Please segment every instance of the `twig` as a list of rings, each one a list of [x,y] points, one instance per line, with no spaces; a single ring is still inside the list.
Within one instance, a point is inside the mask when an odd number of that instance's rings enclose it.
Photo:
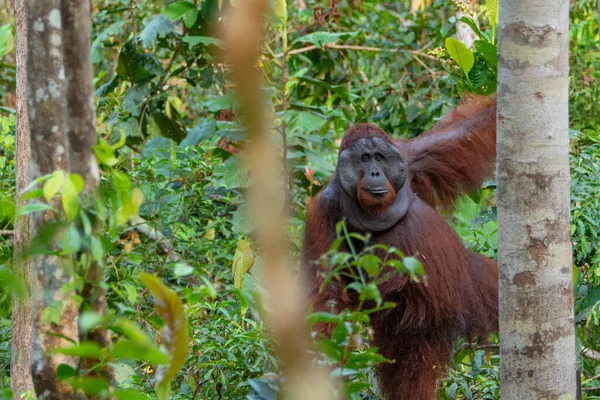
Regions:
[[[599,362],[600,362],[600,352],[592,349],[583,349],[582,354],[585,357],[594,361]]]
[[[595,391],[600,390],[600,386],[595,386],[597,387],[583,388],[582,386],[582,391]]]
[[[173,250],[174,247],[170,241],[159,231],[147,224],[147,223],[142,217],[132,218],[131,222],[133,226],[125,231],[123,235],[134,230],[147,237],[158,245],[161,251],[168,256],[170,262],[178,262],[183,258],[178,253]]]
[[[135,18],[135,13],[134,11],[136,7],[135,0],[130,0],[130,6],[129,8],[131,21],[132,27],[132,33],[134,37],[137,35],[137,28]]]
[[[0,236],[14,236],[14,231],[12,230],[0,230]]]
[[[475,349],[479,350],[482,349],[495,349],[499,348],[499,344],[495,344],[492,343],[488,344],[480,344],[475,346]]]
[[[285,202],[284,209],[289,213],[291,206],[291,184],[287,158],[288,150],[288,142],[286,129],[285,118],[282,118],[281,134],[282,136],[283,176],[284,190]],[[281,91],[282,103],[282,110],[285,115],[288,107],[286,94],[287,80],[287,53],[288,49],[287,34],[287,26],[285,26],[283,30],[283,54],[281,62],[282,76],[282,87]],[[287,18],[285,18],[285,22],[287,25]]]
[[[437,75],[437,73],[428,67],[418,56],[413,54],[413,58],[422,66],[432,75]]]
[[[596,375],[584,380],[584,381],[581,382],[582,385],[586,383],[590,382],[599,378],[600,378],[600,373],[596,374]]]
[[[321,49],[355,50],[356,51],[385,52],[390,53],[406,52],[416,56],[428,58],[433,60],[437,59],[435,57],[417,50],[395,49],[387,49],[375,47],[352,45],[325,44],[321,47],[313,45],[297,49],[290,50],[286,52],[287,56],[291,55],[295,55],[314,50]],[[284,53],[279,53],[275,55],[275,58],[282,58],[284,55]]]

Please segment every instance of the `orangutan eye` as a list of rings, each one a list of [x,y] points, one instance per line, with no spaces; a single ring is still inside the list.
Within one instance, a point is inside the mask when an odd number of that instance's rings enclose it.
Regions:
[[[384,158],[382,154],[378,153],[375,155],[375,159],[376,161],[380,161]]]
[[[370,156],[367,154],[365,154],[361,156],[361,161],[364,162],[368,162],[370,160]]]

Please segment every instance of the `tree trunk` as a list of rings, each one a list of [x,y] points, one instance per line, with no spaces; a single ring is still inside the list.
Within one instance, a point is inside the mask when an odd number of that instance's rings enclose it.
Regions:
[[[278,152],[274,147],[270,131],[271,122],[267,119],[266,104],[263,94],[260,70],[256,66],[260,52],[258,45],[262,37],[262,29],[269,4],[268,0],[249,0],[238,3],[227,17],[229,23],[224,33],[228,59],[231,66],[246,130],[246,135],[250,142],[247,160],[249,169],[260,178],[249,193],[249,204],[258,227],[255,237],[262,254],[264,270],[263,283],[266,290],[265,303],[269,313],[267,319],[270,329],[277,344],[277,355],[282,365],[282,374],[287,377],[286,392],[280,397],[292,400],[308,399],[315,400],[325,400],[330,398],[327,388],[327,374],[312,363],[309,353],[310,343],[302,305],[304,301],[298,287],[294,281],[287,263],[287,245],[284,232],[285,220],[282,210],[285,203],[285,195],[282,190]]]
[[[499,236],[499,291],[500,313],[501,397],[508,399],[574,399],[576,395],[576,375],[572,277],[572,254],[570,236],[568,102],[568,44],[569,2],[565,0],[506,0],[500,3],[498,77],[498,150],[497,191]]]
[[[27,114],[26,94],[27,34],[26,16],[23,0],[15,0],[16,61],[16,106],[17,118],[16,141],[16,204],[19,208],[27,202],[20,199],[24,188],[29,184],[30,136]],[[14,296],[12,304],[12,326],[10,374],[11,380],[11,388],[16,398],[33,388],[30,364],[32,333],[31,302],[28,290],[26,298],[20,299]],[[30,222],[28,216],[21,216],[16,219],[14,233],[14,268],[29,289],[31,278],[31,268],[24,251],[30,242],[29,227]]]
[[[93,80],[93,70],[90,51],[91,45],[91,12],[89,0],[63,0],[63,23],[65,67],[68,84],[67,103],[69,120],[68,135],[71,173],[75,173],[81,175],[85,183],[84,193],[90,197],[96,192],[99,179],[99,173],[96,159],[91,147],[96,144],[96,125]],[[83,301],[82,310],[88,309],[102,315],[106,315],[107,307],[104,289],[98,284],[103,281],[103,268],[98,262],[92,261],[87,274],[82,294]],[[79,339],[91,340],[104,348],[110,347],[111,343],[110,331],[106,329],[98,329]],[[101,372],[105,378],[112,381],[112,371],[108,363]],[[97,360],[90,359],[83,362],[83,369],[89,369]],[[95,231],[99,229],[99,221],[95,221]]]
[[[27,77],[29,126],[31,131],[31,159],[30,166],[31,180],[49,174],[56,170],[69,171],[69,149],[67,133],[67,85],[64,66],[62,21],[60,0],[26,0],[28,39],[28,52]],[[78,310],[72,291],[64,291],[67,285],[73,287],[70,260],[52,255],[45,254],[32,257],[33,293],[33,343],[31,359],[34,385],[38,396],[46,395],[46,399],[65,399],[74,397],[70,386],[59,381],[56,376],[56,369],[61,363],[77,369],[78,358],[47,353],[48,349],[70,345],[70,340],[78,343]],[[39,232],[44,222],[53,220],[57,216],[50,212],[32,214],[32,236]],[[58,232],[45,232],[53,242]],[[62,207],[56,200],[53,205],[56,211]],[[50,306],[51,313],[45,313]]]
[[[410,11],[413,15],[415,13],[419,10],[424,10],[431,2],[431,0],[411,0],[410,5]]]

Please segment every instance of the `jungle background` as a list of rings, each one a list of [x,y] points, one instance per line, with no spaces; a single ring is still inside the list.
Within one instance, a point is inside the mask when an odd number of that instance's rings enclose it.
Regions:
[[[114,213],[101,236],[106,262],[105,278],[110,316],[134,321],[151,340],[159,344],[161,324],[139,275],[143,271],[158,277],[184,300],[189,326],[190,348],[183,367],[171,384],[173,399],[275,399],[282,381],[261,311],[261,261],[251,237],[254,228],[244,198],[251,181],[242,167],[245,153],[242,130],[236,110],[235,88],[221,52],[221,32],[226,5],[217,0],[169,1],[94,0],[92,57],[94,64],[99,143],[95,150],[101,169],[103,198]],[[495,91],[495,66],[483,45],[474,48],[474,64],[467,72],[448,46],[447,39],[456,37],[460,12],[472,17],[479,40],[494,45],[494,27],[485,4],[436,0],[417,11],[406,1],[276,1],[269,18],[261,65],[282,158],[290,218],[287,232],[295,261],[299,260],[306,204],[320,190],[334,169],[339,141],[346,129],[360,122],[373,122],[395,137],[414,137],[431,128],[468,91],[489,95]],[[600,257],[597,251],[600,220],[600,84],[600,47],[596,1],[571,1],[571,72],[570,95],[572,198],[572,229],[575,276],[575,308],[583,398],[600,398]],[[14,22],[9,3],[0,10],[0,283],[0,388],[9,399],[9,380],[12,286],[8,284],[12,255],[11,236],[15,215],[15,77]],[[331,374],[343,377],[345,394],[354,399],[379,399],[372,367],[383,361],[369,345],[369,328],[340,330],[338,335],[318,343],[320,363],[331,365]],[[452,365],[439,388],[440,399],[499,399],[499,359],[493,337],[490,345],[456,344]],[[494,258],[497,248],[493,181],[488,181],[480,191],[462,199],[448,219],[469,247]],[[154,398],[155,373],[152,359],[121,350],[112,362],[123,398]],[[363,312],[339,320],[340,324],[364,324]],[[140,204],[121,193],[141,193],[144,201]],[[334,316],[313,316],[315,323]],[[99,391],[92,385],[83,391]]]

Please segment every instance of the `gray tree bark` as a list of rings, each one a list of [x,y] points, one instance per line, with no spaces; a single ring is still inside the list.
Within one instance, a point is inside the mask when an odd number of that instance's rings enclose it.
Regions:
[[[31,135],[31,149],[30,176],[32,180],[57,170],[69,172],[69,148],[67,128],[68,115],[67,100],[67,85],[64,65],[62,20],[60,0],[25,0],[27,16],[28,42],[28,61],[27,66],[28,112]],[[51,255],[32,256],[33,300],[33,341],[31,359],[32,374],[36,394],[47,399],[65,399],[74,397],[72,387],[59,381],[56,376],[56,369],[61,363],[77,368],[78,358],[46,353],[50,349],[71,344],[66,338],[78,343],[78,308],[74,301],[74,293],[65,291],[64,287],[73,281],[69,260]],[[32,235],[37,234],[46,221],[54,220],[57,216],[50,212],[32,214]],[[44,311],[50,306],[60,309],[57,323],[45,320]],[[58,211],[61,205],[56,201],[53,205]]]
[[[93,80],[93,69],[91,59],[91,12],[89,0],[62,0],[65,66],[68,85],[67,96],[67,104],[69,119],[68,134],[71,172],[81,175],[85,183],[84,193],[91,197],[96,191],[99,180],[99,174],[97,162],[92,147],[96,142],[96,123]],[[98,284],[104,281],[103,276],[104,268],[97,262],[92,262],[89,267],[82,293],[83,301],[83,308],[88,308],[101,315],[105,315],[107,310],[106,299],[104,289]],[[100,329],[88,333],[84,339],[93,341],[105,348],[111,345],[110,331],[106,329]],[[112,380],[112,369],[107,364],[100,373],[107,379]],[[94,364],[96,360],[84,360],[83,367],[88,369]],[[95,227],[98,231],[100,221],[95,221]]]
[[[16,105],[17,119],[16,142],[16,204],[18,208],[27,202],[21,199],[24,188],[29,184],[30,136],[27,112],[26,95],[27,75],[26,71],[27,57],[27,31],[25,9],[23,0],[16,0],[14,4],[15,12],[16,54]],[[33,389],[33,383],[31,375],[30,359],[32,335],[31,300],[28,292],[26,297],[22,299],[14,297],[12,304],[12,318],[11,361],[10,370],[11,388],[17,399],[23,393]],[[16,219],[14,233],[14,268],[29,289],[31,282],[31,267],[24,251],[30,243],[29,220],[28,216],[21,216]]]
[[[501,397],[507,399],[576,399],[576,371],[572,281],[572,253],[570,236],[568,102],[568,72],[569,2],[565,0],[505,0],[500,3],[498,77],[498,168],[497,172],[498,186],[499,259],[501,384]]]

